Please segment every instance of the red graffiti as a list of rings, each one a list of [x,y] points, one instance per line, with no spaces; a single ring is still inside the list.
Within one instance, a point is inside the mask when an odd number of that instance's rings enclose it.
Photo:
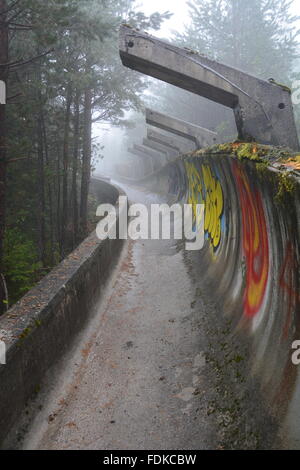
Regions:
[[[264,299],[269,273],[269,247],[266,220],[261,196],[258,190],[251,189],[249,181],[242,168],[234,161],[233,170],[239,194],[242,216],[243,244],[243,248],[246,264],[246,285],[244,297],[244,312],[246,316],[253,317],[257,314],[261,307]]]

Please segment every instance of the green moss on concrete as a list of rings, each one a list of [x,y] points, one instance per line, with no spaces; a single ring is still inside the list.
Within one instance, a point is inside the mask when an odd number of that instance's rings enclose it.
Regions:
[[[277,175],[278,187],[277,192],[275,196],[275,201],[282,204],[283,203],[287,200],[287,196],[293,195],[295,193],[296,189],[296,183],[294,179],[287,173],[281,173]]]
[[[289,93],[290,95],[292,92],[292,91],[287,85],[276,82],[273,78],[270,78],[268,81],[272,84],[273,84],[279,87],[283,90]]]
[[[294,195],[297,187],[297,182],[295,178],[295,174],[300,171],[300,155],[287,148],[262,145],[252,142],[253,143],[236,141],[237,142],[220,144],[193,152],[187,156],[192,157],[227,156],[236,158],[242,161],[250,161],[254,163],[257,173],[257,177],[263,179],[265,183],[268,181],[274,185],[274,197],[276,202],[281,204],[288,205],[291,199],[291,195]],[[277,170],[277,173],[269,171],[272,167]]]
[[[24,339],[31,333],[32,329],[33,328],[27,327],[29,328],[25,328],[23,332],[21,333],[19,337],[20,339]]]
[[[198,150],[187,155],[182,158],[193,157],[226,156],[237,158],[241,161],[250,161],[254,163],[258,178],[263,179],[264,183],[270,182],[274,188],[274,196],[276,203],[288,206],[291,200],[291,197],[295,192],[298,185],[295,176],[300,170],[300,154],[294,152],[288,148],[265,145],[261,145],[254,142],[253,143],[236,141],[237,142],[220,144],[207,148]],[[275,173],[269,170],[273,168],[278,171]]]
[[[208,148],[198,150],[190,154],[195,157],[206,155],[208,154],[213,155],[224,155],[237,157],[240,160],[247,160],[269,164],[270,163],[279,162],[283,164],[287,161],[290,161],[299,158],[298,162],[300,166],[300,155],[297,155],[288,148],[270,146],[258,144],[254,142],[253,143],[236,141],[232,143],[219,144]]]
[[[269,163],[267,162],[257,162],[255,165],[257,172],[259,176],[263,176],[265,177],[268,171],[269,165]]]

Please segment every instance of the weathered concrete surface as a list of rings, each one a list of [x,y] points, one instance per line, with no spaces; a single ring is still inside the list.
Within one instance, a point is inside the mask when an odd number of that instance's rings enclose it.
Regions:
[[[148,174],[152,174],[155,170],[159,168],[157,163],[155,159],[155,162],[151,156],[147,156],[136,149],[137,148],[131,147],[133,148],[128,148],[128,152],[135,156],[139,158],[140,162],[138,166],[139,166],[139,174],[140,176],[144,176]]]
[[[175,157],[178,156],[178,152],[177,152],[173,149],[164,145],[164,144],[153,141],[147,138],[143,138],[143,146],[145,146],[165,155],[167,159],[167,161],[169,161]]]
[[[292,342],[300,339],[299,320],[300,308],[299,285],[300,259],[299,234],[300,180],[300,157],[276,148],[258,146],[254,144],[233,143],[219,146],[184,157],[169,165],[150,179],[142,181],[142,185],[163,196],[168,195],[173,202],[177,200],[205,204],[205,219],[206,241],[204,250],[186,253],[185,258],[192,270],[195,284],[199,286],[202,300],[215,305],[218,316],[214,317],[216,326],[225,319],[227,324],[223,331],[230,333],[223,340],[211,339],[211,351],[208,355],[215,368],[223,373],[235,360],[242,368],[230,379],[231,383],[240,383],[241,391],[235,394],[236,404],[234,421],[238,419],[240,412],[244,416],[249,413],[243,425],[249,430],[249,423],[259,422],[259,415],[274,419],[275,431],[272,436],[271,446],[300,449],[299,403],[300,391],[299,366],[292,364]],[[239,343],[235,357],[230,357],[229,350],[235,338]],[[268,419],[264,418],[260,431],[265,432]],[[240,398],[246,395],[252,398],[241,405]],[[259,407],[259,412],[251,411],[251,406]],[[222,401],[217,399],[218,407],[222,407]],[[229,407],[227,397],[223,405]],[[253,435],[260,441],[256,430]],[[254,399],[254,390],[258,395]]]
[[[191,306],[194,293],[181,253],[171,256],[141,242],[129,242],[124,253],[119,273],[114,280],[113,288],[101,308],[93,329],[85,338],[75,355],[67,361],[57,386],[53,385],[52,397],[44,406],[23,445],[25,449],[183,449],[215,448],[216,444],[213,439],[212,420],[201,408],[206,401],[199,397],[207,385],[205,374],[204,338],[198,327],[199,317]],[[165,296],[159,295],[163,283]],[[67,370],[69,381],[64,379]]]
[[[201,203],[205,206],[205,245],[201,251],[186,252],[181,242],[131,242],[126,245],[121,264],[98,309],[95,319],[57,371],[52,371],[47,383],[42,384],[42,390],[30,407],[39,411],[33,424],[29,423],[30,409],[21,429],[19,447],[38,449],[193,449],[200,448],[243,449],[300,448],[299,405],[300,389],[299,368],[291,363],[292,341],[300,339],[299,320],[300,307],[299,288],[300,249],[299,244],[299,157],[281,160],[283,149],[263,148],[254,144],[233,143],[182,157],[140,183],[129,195],[131,201]]]
[[[145,169],[145,174],[150,174],[154,173],[162,168],[167,162],[167,158],[165,154],[158,153],[158,152],[143,145],[134,144],[133,147],[128,149],[129,152],[139,157],[143,161]]]
[[[93,233],[68,257],[56,268],[40,282],[12,308],[0,318],[0,339],[5,342],[7,350],[7,365],[0,365],[0,446],[2,448],[9,432],[18,421],[24,410],[29,399],[38,390],[47,371],[68,349],[73,339],[81,330],[90,317],[121,251],[122,240],[106,240],[102,242]],[[110,202],[115,202],[119,191],[111,186]],[[107,196],[109,184],[101,182],[97,184],[104,185]]]
[[[161,167],[164,164],[162,163],[167,163],[166,155],[159,152],[155,150],[153,150],[143,145],[135,144],[134,144],[133,148],[142,154],[152,157],[153,161],[160,164]]]
[[[124,65],[197,94],[233,109],[240,140],[255,140],[260,143],[284,146],[288,146],[295,150],[299,150],[299,145],[293,112],[290,92],[284,87],[258,79],[241,71],[212,60],[191,50],[179,48],[140,31],[135,30],[123,24],[120,30],[120,55]]]
[[[98,205],[101,200],[101,203],[115,204],[119,196],[119,191],[117,187],[113,186],[110,182],[109,178],[106,178],[102,176],[100,177],[96,176],[98,178],[92,177],[90,185],[90,194],[93,195],[95,200]]]
[[[235,341],[230,338],[230,346],[226,351],[228,363],[220,378],[220,372],[210,360],[211,343],[229,340],[224,330],[229,328],[219,316],[219,310],[202,295],[202,280],[194,278],[195,273],[186,255],[174,242],[139,241],[126,243],[119,269],[114,276],[92,324],[66,358],[58,371],[53,372],[44,386],[47,390],[46,397],[41,392],[32,406],[36,409],[42,407],[20,445],[24,449],[197,449],[270,447],[274,432],[273,423],[256,402],[255,389],[251,397],[255,403],[255,411],[251,405],[246,410],[247,399],[241,392],[239,383],[235,384],[233,379],[242,369],[241,364],[233,360],[237,354]],[[169,199],[126,188],[132,202],[157,202]],[[243,409],[240,417],[236,416],[237,398]]]
[[[147,128],[147,135],[148,139],[162,144],[175,150],[179,153],[177,154],[182,154],[190,152],[194,150],[195,148],[193,144],[185,140],[171,137],[151,129],[152,128]]]
[[[162,113],[159,113],[147,108],[146,111],[146,120],[147,124],[151,125],[187,139],[195,143],[196,148],[201,148],[210,146],[216,143],[218,137],[217,133],[185,121],[166,115]]]
[[[256,158],[259,152],[257,145],[236,144],[221,146],[221,152],[200,152],[180,160],[166,168],[148,184],[152,189],[170,194],[175,198],[205,205],[205,221],[206,241],[204,249],[197,253],[190,252],[185,255],[195,270],[195,282],[202,283],[201,291],[218,305],[220,316],[227,319],[232,338],[236,338],[245,346],[237,349],[236,361],[242,363],[242,371],[235,379],[242,382],[245,393],[252,394],[254,380],[256,390],[261,392],[258,404],[278,423],[277,439],[272,440],[274,445],[300,449],[299,403],[300,393],[299,366],[292,364],[292,342],[300,338],[299,321],[300,308],[299,285],[300,250],[299,215],[300,199],[299,156],[278,162],[278,149],[262,149],[263,160]],[[229,364],[225,356],[217,358],[215,350],[209,357],[223,369]],[[222,342],[222,348],[225,352],[231,342],[227,340]],[[293,173],[281,172],[288,167]],[[271,162],[269,168],[263,161]]]

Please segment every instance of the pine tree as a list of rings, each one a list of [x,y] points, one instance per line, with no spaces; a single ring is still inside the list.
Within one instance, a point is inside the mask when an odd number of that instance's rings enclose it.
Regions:
[[[52,0],[48,2],[44,0],[0,0],[0,80],[7,80],[9,100],[6,109],[0,105],[0,138],[5,145],[0,146],[0,273],[5,274],[11,302],[16,300],[42,276],[73,249],[93,226],[88,222],[89,188],[94,149],[92,130],[94,122],[121,124],[128,108],[141,109],[141,94],[147,86],[145,78],[123,67],[119,58],[118,47],[118,30],[120,22],[125,21],[137,27],[157,29],[169,15],[155,13],[147,17],[135,7],[135,0]],[[0,286],[0,313],[5,292]],[[4,222],[4,210],[6,206],[6,230]],[[17,253],[20,258],[18,264],[13,253]],[[7,34],[9,41],[4,40]],[[4,127],[4,116],[7,122]]]
[[[264,79],[272,77],[281,82],[290,81],[294,60],[299,57],[298,44],[299,31],[296,26],[300,17],[292,16],[290,9],[294,0],[191,0],[188,4],[190,10],[191,24],[182,35],[177,36],[177,41],[227,64],[241,69]]]
[[[6,105],[0,103],[0,315],[5,309],[4,301],[6,303],[6,286],[4,277],[3,254],[4,233],[5,229],[5,213],[6,191],[6,109]],[[0,80],[6,84],[7,82],[7,77],[8,69],[6,65],[8,62],[8,25],[7,23],[8,7],[6,0],[0,0]]]

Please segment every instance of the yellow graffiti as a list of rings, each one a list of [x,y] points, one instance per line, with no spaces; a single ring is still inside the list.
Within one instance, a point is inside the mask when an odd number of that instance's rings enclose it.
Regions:
[[[213,248],[218,247],[221,239],[221,219],[224,207],[223,194],[220,182],[214,177],[209,166],[205,165],[201,165],[202,173],[190,162],[185,162],[186,169],[189,186],[188,203],[192,205],[194,219],[195,221],[197,216],[196,212],[197,204],[205,204],[205,216],[204,227],[210,238]]]
[[[197,208],[197,204],[204,204],[204,201],[202,197],[202,183],[200,175],[198,171],[194,165],[188,162],[185,162],[187,176],[188,178],[188,188],[189,186],[188,201],[186,202],[192,206],[193,216],[193,223],[196,224],[196,222],[200,223],[198,217]]]
[[[221,238],[221,215],[222,217],[224,203],[223,202],[223,194],[221,186],[219,181],[212,175],[210,167],[203,165],[202,167],[204,182],[206,190],[205,205],[205,223],[204,228],[208,233],[211,239],[212,243],[215,248],[219,245]]]

